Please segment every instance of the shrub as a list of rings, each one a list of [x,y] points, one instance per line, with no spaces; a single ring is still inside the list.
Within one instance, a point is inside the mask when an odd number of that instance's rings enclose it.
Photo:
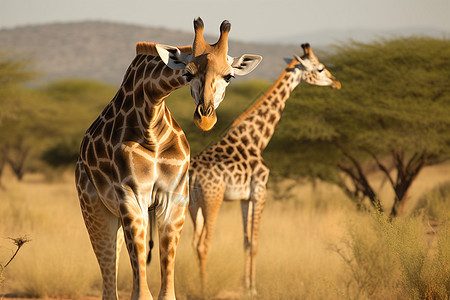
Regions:
[[[444,224],[435,237],[435,243],[427,243],[426,225],[421,217],[415,217],[392,220],[380,213],[374,213],[368,224],[361,223],[348,225],[347,230],[347,238],[343,240],[342,245],[333,245],[329,248],[338,254],[342,259],[347,269],[348,278],[346,282],[345,292],[346,298],[357,299],[364,297],[380,299],[390,296],[405,297],[409,299],[447,299],[450,291],[450,245],[449,228]]]

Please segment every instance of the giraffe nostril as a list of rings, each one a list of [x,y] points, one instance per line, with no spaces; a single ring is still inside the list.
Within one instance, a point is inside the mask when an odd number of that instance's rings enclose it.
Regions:
[[[208,110],[207,108],[207,112],[206,116],[211,116],[213,113],[213,107],[212,106],[209,106]]]
[[[199,115],[199,116],[203,116],[204,114],[204,112],[203,105],[199,105],[197,111]]]

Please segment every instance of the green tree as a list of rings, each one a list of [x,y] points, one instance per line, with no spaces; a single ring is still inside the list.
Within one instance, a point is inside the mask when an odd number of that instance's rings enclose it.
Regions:
[[[12,54],[4,52],[0,52],[0,180],[5,165],[9,163],[18,177],[21,178],[22,174],[22,166],[29,152],[29,148],[23,144],[23,139],[17,135],[17,130],[25,115],[29,109],[25,104],[26,99],[30,96],[25,85],[38,76],[37,72],[33,70],[33,61],[26,57],[16,56]]]
[[[291,97],[275,136],[267,150],[268,163],[275,172],[290,176],[298,175],[330,181],[340,186],[360,207],[367,198],[376,209],[383,210],[379,197],[368,178],[369,173],[380,169],[395,192],[394,204],[390,212],[391,216],[397,216],[407,198],[408,190],[423,167],[442,162],[450,157],[450,40],[412,37],[380,41],[368,44],[353,42],[337,45],[334,54],[329,55],[326,64],[341,82],[343,87],[341,91],[332,93],[327,89],[315,89],[305,86],[298,88]]]
[[[79,153],[79,146],[85,131],[111,100],[116,92],[115,88],[107,84],[95,81],[78,79],[65,79],[52,82],[39,89],[39,92],[47,98],[47,105],[54,110],[52,115],[48,117],[46,121],[52,125],[52,130],[53,134],[49,136],[40,157],[44,162],[53,167],[73,165],[75,163]]]
[[[33,69],[30,59],[13,57],[12,55],[0,54],[0,176],[5,165],[9,164],[17,177],[20,181],[26,172],[33,170],[42,171],[45,166],[43,162],[52,167],[73,164],[76,159],[80,142],[85,130],[113,97],[115,90],[107,84],[92,81],[71,79],[57,81],[49,83],[42,87],[32,87],[28,84],[37,74]]]

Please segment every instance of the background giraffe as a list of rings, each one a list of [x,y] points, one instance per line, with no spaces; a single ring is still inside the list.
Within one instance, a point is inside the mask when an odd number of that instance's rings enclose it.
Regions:
[[[220,38],[216,44],[210,45],[205,42],[203,36],[203,21],[199,18],[194,21],[195,36],[193,46],[180,48],[149,43],[137,43],[137,55],[126,72],[122,85],[113,99],[87,131],[82,142],[76,169],[76,183],[83,215],[93,248],[98,260],[103,279],[103,299],[117,299],[117,273],[120,248],[124,239],[128,250],[133,271],[133,286],[132,299],[152,299],[146,280],[146,238],[149,207],[155,207],[160,245],[161,281],[160,299],[174,299],[174,263],[177,244],[184,223],[188,196],[188,174],[190,151],[185,135],[165,105],[165,99],[172,91],[190,83],[191,93],[197,105],[194,116],[194,122],[201,130],[209,130],[216,121],[215,109],[223,99],[229,80],[235,75],[244,75],[253,70],[261,60],[260,56],[247,55],[237,58],[228,57],[228,35],[231,26],[228,21],[222,21]]]
[[[266,184],[268,179],[269,171],[263,160],[262,153],[273,135],[275,127],[280,119],[286,102],[292,91],[300,82],[304,81],[312,85],[329,86],[340,89],[340,84],[316,57],[308,44],[303,44],[304,55],[301,57],[295,56],[269,91],[244,113],[236,119],[227,133],[221,140],[192,158],[190,170],[190,201],[189,208],[191,217],[194,223],[194,233],[193,244],[197,251],[199,259],[203,291],[206,286],[206,264],[218,212],[223,200],[241,200],[244,231],[245,270],[245,288],[252,294],[256,294],[255,279],[255,264],[254,259],[257,252],[259,224],[266,197]]]

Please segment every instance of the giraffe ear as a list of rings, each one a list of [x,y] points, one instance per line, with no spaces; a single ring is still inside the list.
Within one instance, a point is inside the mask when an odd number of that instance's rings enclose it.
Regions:
[[[192,54],[187,54],[183,52],[182,52],[176,47],[170,46],[168,45],[156,44],[156,49],[160,57],[165,64],[172,69],[176,70],[183,69],[184,69],[191,59]]]
[[[234,75],[241,76],[246,75],[254,70],[262,60],[262,56],[256,55],[245,54],[240,57],[236,58],[230,57],[229,58],[234,71]]]
[[[312,69],[312,67],[310,63],[309,62],[309,61],[304,60],[299,57],[300,56],[294,55],[294,57],[303,67],[306,71],[311,71]]]

